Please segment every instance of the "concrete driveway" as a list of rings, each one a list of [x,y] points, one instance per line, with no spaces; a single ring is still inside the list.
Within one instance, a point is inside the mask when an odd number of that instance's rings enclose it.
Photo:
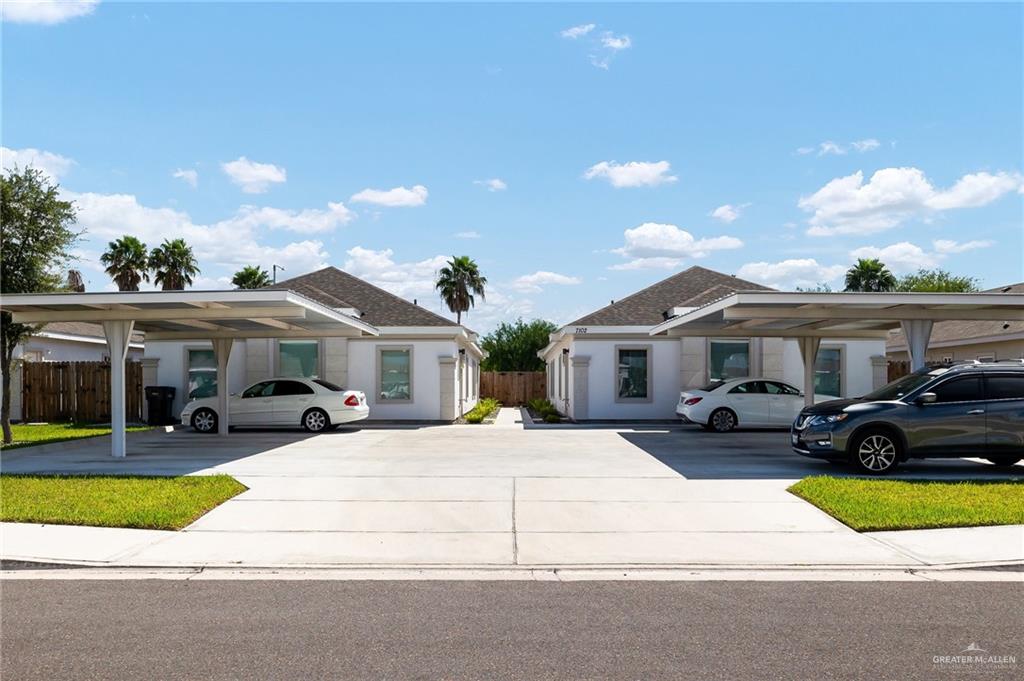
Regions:
[[[842,473],[844,469],[791,454],[783,432],[718,434],[680,427],[525,429],[506,412],[503,425],[344,430],[316,436],[284,431],[239,431],[224,439],[185,431],[132,439],[127,460],[111,460],[101,439],[45,455],[21,449],[3,455],[4,472],[179,474],[229,473],[250,488],[179,533],[46,526],[3,525],[3,556],[74,560],[74,551],[87,551],[91,561],[135,565],[386,565],[514,567],[736,565],[917,566],[931,563],[1014,559],[1024,552],[1011,538],[1007,552],[907,549],[897,541],[856,533],[784,490],[790,483],[807,475]],[[903,476],[947,478],[1009,478],[989,465],[959,460],[907,464]],[[984,547],[992,541],[987,534],[975,541]]]

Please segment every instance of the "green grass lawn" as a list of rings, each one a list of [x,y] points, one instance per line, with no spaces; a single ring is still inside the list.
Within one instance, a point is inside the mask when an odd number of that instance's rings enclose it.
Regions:
[[[0,445],[4,449],[11,449],[111,434],[111,428],[105,425],[74,423],[12,424],[13,443],[9,445]],[[148,430],[151,426],[128,426],[126,430],[130,432]]]
[[[168,477],[114,476],[60,476],[0,475],[0,521],[16,522],[173,530],[186,526],[217,506],[247,489],[240,483],[228,475]]]
[[[790,492],[813,504],[855,530],[867,531],[1024,524],[1024,482],[958,482],[885,480],[823,477],[808,477],[790,487]]]

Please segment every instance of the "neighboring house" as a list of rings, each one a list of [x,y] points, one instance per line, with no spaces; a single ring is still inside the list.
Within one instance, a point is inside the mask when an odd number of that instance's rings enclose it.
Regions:
[[[352,338],[286,339],[236,339],[228,365],[231,392],[239,392],[254,382],[276,376],[299,376],[323,379],[367,394],[372,420],[450,421],[474,407],[479,397],[480,362],[483,357],[474,332],[446,318],[333,267],[327,268],[275,284],[272,288],[291,290],[375,327],[381,335]],[[155,362],[145,381],[147,385],[176,386],[175,413],[192,397],[216,395],[216,364],[210,342],[152,341],[146,344],[146,360]]]
[[[42,329],[17,347],[14,352],[14,358],[26,361],[109,361],[110,358],[102,325],[97,323],[79,322],[54,322],[45,325]],[[140,360],[143,353],[143,335],[133,334],[129,347],[128,360]]]
[[[694,266],[570,323],[549,336],[551,341],[538,355],[547,363],[547,394],[560,412],[576,420],[647,420],[676,418],[675,409],[681,390],[702,387],[713,381],[745,376],[763,376],[787,381],[799,388],[803,383],[803,364],[796,340],[775,338],[685,338],[649,335],[650,329],[669,319],[739,291],[772,290],[763,286],[702,267]],[[845,397],[862,395],[885,382],[884,340],[824,340],[821,345],[816,364],[816,393]]]
[[[936,322],[933,326],[926,355],[926,362],[936,363],[966,360],[987,360],[1024,359],[1024,321],[995,322],[991,321],[964,321],[954,320]],[[910,361],[905,336],[899,331],[890,335],[886,345],[887,358],[896,361]],[[988,290],[984,293],[1024,293],[1024,282]]]

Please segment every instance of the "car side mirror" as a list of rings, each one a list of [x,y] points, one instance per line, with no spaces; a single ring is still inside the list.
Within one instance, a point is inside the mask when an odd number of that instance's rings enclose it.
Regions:
[[[937,402],[937,395],[932,392],[925,392],[918,396],[915,401],[918,405],[931,404]]]

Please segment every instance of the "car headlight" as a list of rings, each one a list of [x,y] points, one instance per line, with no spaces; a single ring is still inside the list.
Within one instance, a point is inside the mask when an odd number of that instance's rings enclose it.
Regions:
[[[818,415],[811,418],[809,425],[819,425],[844,421],[849,415],[844,412],[838,414]]]

